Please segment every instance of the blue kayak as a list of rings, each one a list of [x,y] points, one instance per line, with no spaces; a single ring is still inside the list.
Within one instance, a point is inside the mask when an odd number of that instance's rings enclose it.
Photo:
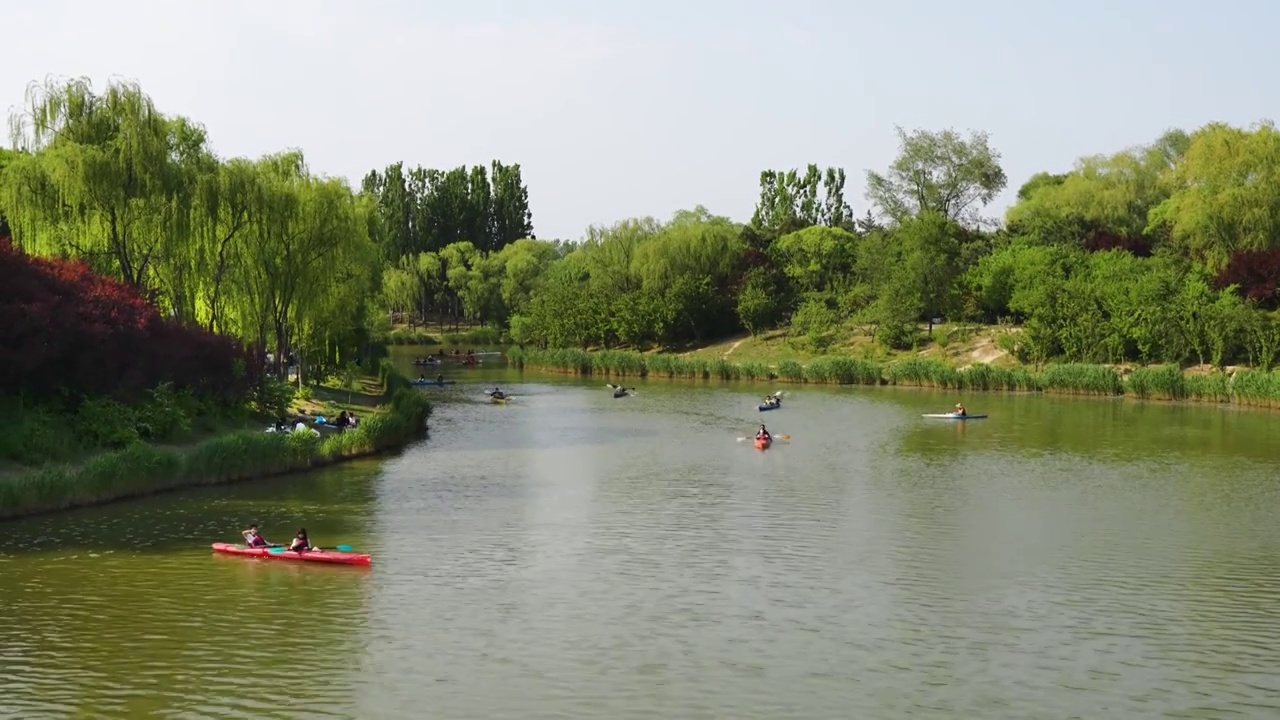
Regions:
[[[448,384],[454,384],[455,380],[446,380],[442,382],[434,380],[422,380],[411,380],[410,383],[417,386],[442,386]]]
[[[927,418],[960,420],[977,419],[984,419],[988,417],[986,414],[967,414],[948,413],[944,414],[924,414],[921,416]]]
[[[776,404],[762,404],[758,405],[758,410],[762,412],[777,409],[781,407],[780,403]]]

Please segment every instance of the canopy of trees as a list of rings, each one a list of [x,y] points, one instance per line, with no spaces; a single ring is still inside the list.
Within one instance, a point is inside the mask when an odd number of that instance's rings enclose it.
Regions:
[[[588,229],[580,243],[537,240],[520,165],[502,163],[440,171],[396,163],[367,175],[358,189],[312,172],[301,152],[292,150],[256,159],[220,158],[211,150],[203,127],[185,118],[164,115],[136,85],[115,82],[99,94],[79,80],[36,85],[11,121],[15,151],[0,153],[0,224],[26,252],[76,258],[121,280],[174,321],[243,339],[325,370],[394,318],[463,320],[505,329],[519,342],[549,346],[675,345],[782,327],[794,341],[822,351],[849,333],[863,332],[894,349],[916,347],[930,319],[1009,324],[1005,344],[1026,360],[1216,362],[1246,361],[1270,366],[1280,347],[1280,331],[1272,315],[1280,301],[1280,134],[1270,122],[1243,129],[1215,123],[1190,132],[1172,130],[1144,146],[1082,159],[1071,169],[1037,174],[1025,183],[1002,221],[983,214],[1008,180],[987,134],[899,129],[900,154],[888,168],[865,176],[870,211],[856,218],[845,196],[846,172],[840,168],[769,169],[761,173],[759,202],[745,225],[696,206],[663,219],[635,218]]]
[[[488,256],[533,233],[520,167],[494,162],[491,168],[401,172],[399,164],[370,176],[358,193],[344,181],[312,173],[301,151],[291,150],[256,159],[220,158],[211,149],[204,127],[186,118],[162,114],[136,84],[115,81],[98,93],[83,79],[33,84],[23,107],[9,118],[14,150],[0,153],[0,230],[27,253],[80,259],[94,270],[120,279],[167,317],[180,323],[245,340],[273,353],[281,374],[285,357],[300,359],[301,376],[333,369],[362,344],[385,308],[377,299],[441,302],[441,288],[453,305],[491,303],[478,279],[496,267]],[[518,306],[539,269],[518,258],[497,294],[503,308]],[[540,245],[531,253],[519,245],[508,256],[546,257]],[[408,293],[406,276],[417,285]]]
[[[863,332],[892,348],[914,348],[924,340],[922,325],[936,318],[1011,326],[1001,343],[1027,361],[1274,363],[1280,346],[1280,328],[1272,314],[1280,301],[1280,137],[1267,123],[1244,129],[1213,124],[1190,133],[1170,131],[1144,147],[1082,160],[1070,172],[1037,174],[1024,185],[1003,223],[982,217],[982,210],[1007,183],[996,152],[983,133],[901,131],[901,155],[885,173],[868,172],[867,193],[877,212],[856,221],[844,197],[845,172],[839,169],[767,170],[760,176],[760,199],[751,223],[741,225],[697,207],[664,221],[640,217],[589,230],[583,243],[537,255],[542,267],[513,303],[471,286],[461,311],[477,320],[507,323],[518,342],[555,346],[671,345],[778,326],[787,328],[792,341],[823,351],[847,333]],[[502,254],[489,254],[490,270],[467,276],[496,286]]]

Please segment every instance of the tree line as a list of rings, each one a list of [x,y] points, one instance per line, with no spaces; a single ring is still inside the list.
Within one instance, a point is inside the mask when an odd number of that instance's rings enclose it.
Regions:
[[[1037,174],[1026,182],[1003,219],[986,216],[987,207],[1008,184],[999,153],[985,133],[899,129],[899,153],[889,168],[865,174],[869,210],[857,216],[846,197],[844,168],[812,166],[762,171],[755,213],[744,223],[695,207],[662,219],[640,217],[591,228],[576,242],[536,239],[520,165],[502,163],[437,170],[397,163],[369,173],[358,187],[313,172],[296,149],[251,160],[216,156],[202,126],[186,118],[161,114],[136,84],[114,83],[98,94],[84,80],[36,84],[11,121],[15,151],[0,155],[0,210],[16,243],[28,252],[79,258],[139,289],[165,316],[299,358],[322,373],[395,321],[453,318],[503,329],[522,344],[550,347],[672,346],[783,328],[791,342],[818,353],[838,347],[850,334],[865,334],[888,348],[910,349],[928,341],[931,319],[1001,325],[1000,345],[1026,361],[1229,363],[1273,364],[1280,350],[1280,333],[1273,314],[1280,302],[1280,137],[1270,122],[1243,128],[1214,123],[1192,131],[1171,130],[1146,145],[1082,159],[1071,169]]]
[[[421,267],[426,254],[456,247],[464,237],[473,250],[444,252],[431,280],[449,291],[446,279],[464,272],[476,255],[499,252],[514,240],[532,235],[531,216],[519,166],[495,162],[489,167],[441,171],[417,168],[406,173],[399,164],[365,178],[362,189],[312,171],[302,151],[288,150],[255,159],[218,157],[203,126],[187,118],[162,113],[136,83],[113,82],[97,93],[86,79],[52,80],[30,86],[24,105],[9,118],[13,150],[0,152],[0,232],[27,253],[82,260],[96,271],[121,279],[172,320],[243,340],[273,355],[281,375],[286,356],[300,359],[300,375],[329,372],[358,351],[383,320],[385,304],[376,302],[381,288],[395,286],[401,267]]]
[[[856,218],[844,198],[845,171],[811,165],[803,170],[767,170],[760,175],[760,196],[751,222],[739,223],[695,207],[665,221],[639,217],[592,229],[572,246],[547,244],[516,267],[541,268],[519,294],[498,293],[509,260],[490,254],[491,270],[470,276],[463,312],[479,321],[506,325],[515,341],[540,347],[645,347],[700,342],[744,331],[786,330],[789,341],[815,352],[831,350],[851,334],[869,335],[888,349],[913,349],[929,341],[929,322],[936,320],[1001,325],[999,345],[1026,362],[1246,363],[1269,369],[1280,354],[1280,327],[1274,314],[1280,303],[1280,133],[1265,121],[1244,129],[1214,122],[1192,132],[1170,130],[1146,145],[1079,160],[1070,171],[1037,174],[1024,184],[1004,218],[988,218],[983,212],[1008,182],[987,134],[899,130],[899,155],[885,172],[867,172],[866,195],[873,209]]]

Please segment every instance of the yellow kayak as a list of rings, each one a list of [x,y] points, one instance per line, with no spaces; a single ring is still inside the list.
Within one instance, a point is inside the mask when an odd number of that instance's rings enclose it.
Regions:
[[[491,396],[490,401],[495,404],[506,404],[508,399],[508,398],[504,397],[500,398]]]

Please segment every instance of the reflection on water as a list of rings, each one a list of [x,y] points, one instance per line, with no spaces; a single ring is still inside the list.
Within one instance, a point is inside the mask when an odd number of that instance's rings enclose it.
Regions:
[[[429,439],[381,465],[354,466],[252,486],[206,490],[0,527],[0,716],[193,717],[1027,718],[1032,717],[1280,717],[1280,533],[1274,521],[1280,496],[1267,459],[1275,430],[1266,415],[1199,408],[996,395],[965,398],[971,410],[992,415],[981,423],[932,423],[918,417],[955,401],[930,392],[796,388],[786,408],[767,417],[771,430],[793,436],[764,453],[736,440],[760,421],[754,405],[764,388],[639,382],[640,395],[615,401],[598,383],[527,382],[490,372],[517,396],[507,407],[483,404],[479,384],[432,390],[443,400]],[[374,553],[374,567],[362,570],[212,556],[204,547],[255,519],[278,536],[297,526]]]

